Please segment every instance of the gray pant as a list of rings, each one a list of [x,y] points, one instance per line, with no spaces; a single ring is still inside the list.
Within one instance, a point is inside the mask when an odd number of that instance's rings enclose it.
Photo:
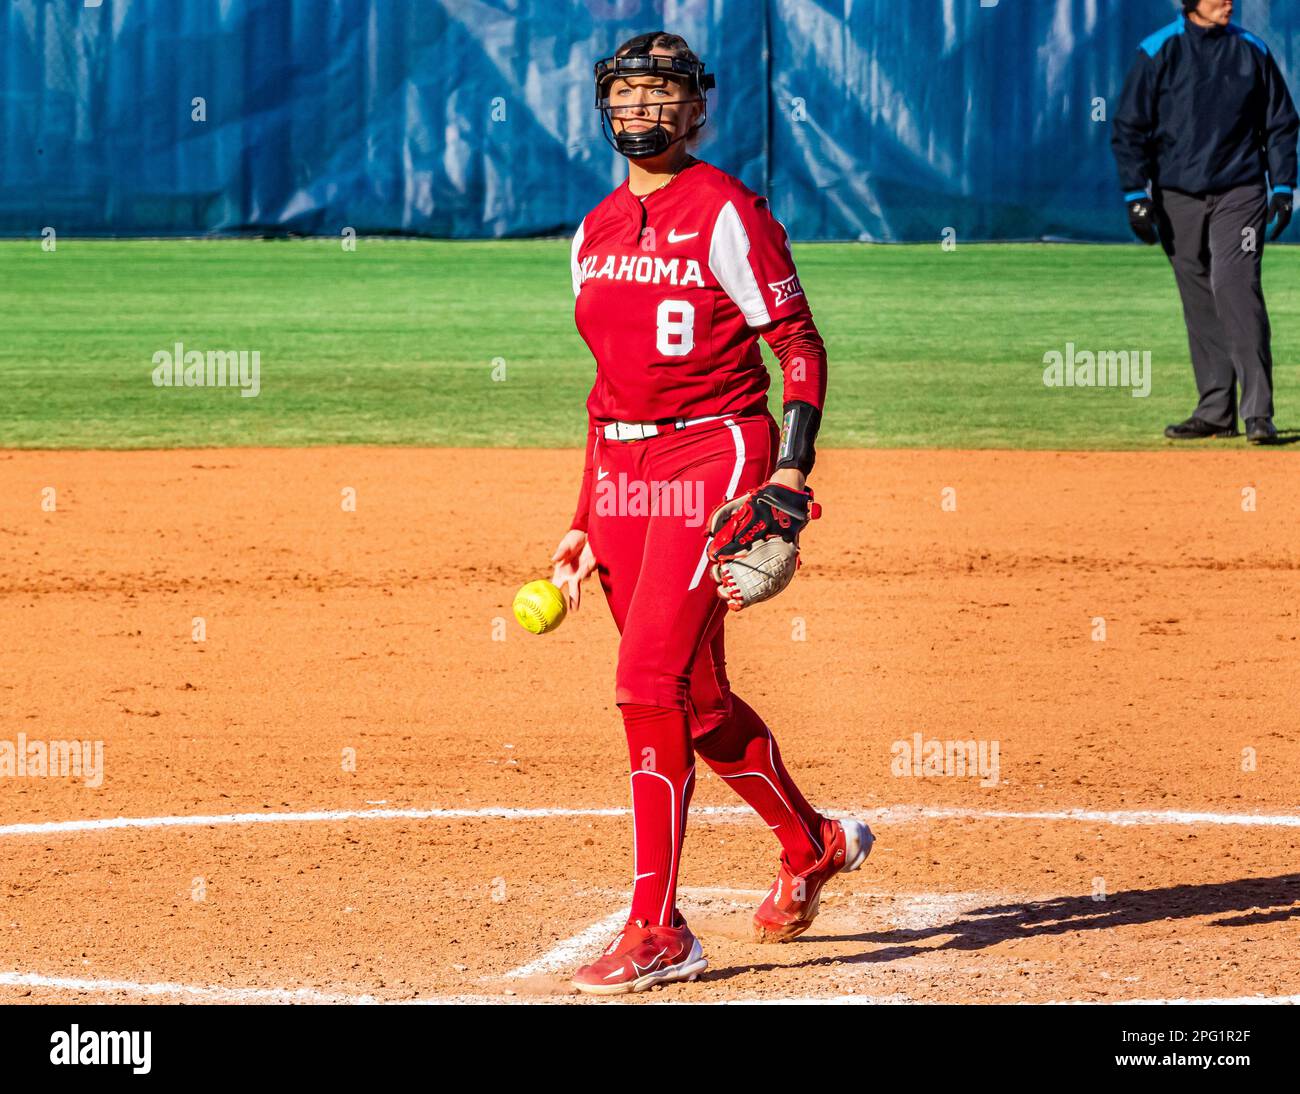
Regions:
[[[1182,301],[1199,401],[1194,416],[1217,426],[1236,427],[1238,384],[1241,418],[1273,417],[1271,331],[1261,285],[1261,263],[1267,215],[1267,191],[1262,184],[1238,187],[1222,193],[1197,196],[1167,189],[1154,192],[1161,242],[1171,262]]]

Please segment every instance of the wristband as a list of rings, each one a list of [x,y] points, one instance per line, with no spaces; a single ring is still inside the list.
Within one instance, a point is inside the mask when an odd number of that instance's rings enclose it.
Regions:
[[[806,475],[810,473],[815,463],[815,440],[820,427],[821,411],[809,403],[797,401],[785,404],[776,469],[795,468]]]

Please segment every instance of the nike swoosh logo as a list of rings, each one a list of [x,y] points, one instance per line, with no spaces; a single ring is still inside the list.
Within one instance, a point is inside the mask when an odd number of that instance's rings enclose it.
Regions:
[[[667,238],[667,242],[672,243],[676,243],[688,240],[696,237],[700,234],[698,231],[687,234],[678,234],[674,229],[669,231]]]
[[[633,960],[629,959],[634,971],[639,975],[643,975],[653,969],[661,958],[667,953],[666,949],[656,954],[644,968],[640,966]]]
[[[601,481],[608,477],[612,472],[607,472],[602,469],[598,468],[598,481]]]
[[[646,878],[654,876],[656,872],[647,872],[649,873],[637,874],[634,878],[634,882]]]

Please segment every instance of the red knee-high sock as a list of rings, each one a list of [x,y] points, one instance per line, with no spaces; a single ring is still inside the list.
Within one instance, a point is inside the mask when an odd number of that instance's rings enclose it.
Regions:
[[[631,918],[648,920],[651,924],[672,925],[675,911],[677,873],[689,802],[694,784],[694,760],[686,711],[625,703],[621,707],[629,748],[634,825],[635,866]]]
[[[732,694],[732,716],[715,730],[693,741],[695,750],[723,780],[745,800],[775,832],[782,845],[787,864],[796,873],[813,866],[822,854],[822,817],[806,800],[787,772],[772,734],[760,716],[741,699]]]

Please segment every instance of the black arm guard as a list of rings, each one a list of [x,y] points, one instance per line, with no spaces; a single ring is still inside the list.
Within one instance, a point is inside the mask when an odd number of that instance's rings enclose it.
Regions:
[[[796,401],[784,404],[783,418],[777,468],[796,468],[806,475],[810,473],[815,463],[815,442],[821,420],[821,411],[807,402]]]

